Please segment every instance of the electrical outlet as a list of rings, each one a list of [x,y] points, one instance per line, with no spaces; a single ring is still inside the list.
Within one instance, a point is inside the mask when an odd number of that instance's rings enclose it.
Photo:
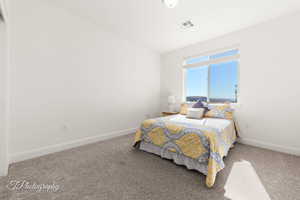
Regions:
[[[147,114],[145,115],[146,119],[150,119],[151,117],[151,115],[149,114]]]
[[[247,123],[245,123],[244,126],[245,129],[249,129],[249,124]]]
[[[69,128],[66,124],[62,124],[61,126],[61,130],[64,132],[66,132],[70,129]]]

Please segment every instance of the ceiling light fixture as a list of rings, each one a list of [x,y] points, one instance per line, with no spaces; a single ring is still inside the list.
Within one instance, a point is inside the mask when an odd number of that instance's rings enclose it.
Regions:
[[[185,29],[194,27],[194,25],[192,21],[188,20],[189,21],[186,21],[182,23],[182,27],[185,28]]]
[[[165,6],[169,8],[173,8],[177,6],[178,2],[178,0],[162,0],[162,3],[166,5]]]

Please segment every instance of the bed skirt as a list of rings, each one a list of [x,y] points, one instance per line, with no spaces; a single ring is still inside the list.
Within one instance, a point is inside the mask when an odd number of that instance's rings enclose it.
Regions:
[[[162,151],[162,148],[159,147],[147,142],[141,141],[139,145],[137,146],[136,147],[144,151],[155,154],[167,159],[173,160],[173,162],[179,165],[183,165],[187,167],[188,169],[195,170],[206,175],[207,175],[208,171],[208,162],[203,162],[201,163],[198,161],[185,156],[185,155],[169,151]]]

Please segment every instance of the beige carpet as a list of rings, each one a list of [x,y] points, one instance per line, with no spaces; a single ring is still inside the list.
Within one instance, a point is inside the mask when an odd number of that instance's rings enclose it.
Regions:
[[[300,200],[300,158],[298,157],[238,144],[230,152],[229,156],[225,159],[226,167],[218,176],[214,188],[210,189],[206,188],[204,176],[195,171],[188,170],[184,167],[176,165],[169,161],[148,153],[136,150],[131,147],[133,135],[129,135],[69,150],[14,164],[10,166],[8,177],[0,179],[0,200],[7,200],[72,200],[103,200],[107,199],[116,200],[142,200],[146,199],[151,200],[221,200],[225,199],[240,200],[262,200],[266,199],[277,200]],[[20,181],[24,180],[32,184],[55,184],[61,186],[58,192],[38,192],[34,190],[13,191],[5,187],[14,180]]]

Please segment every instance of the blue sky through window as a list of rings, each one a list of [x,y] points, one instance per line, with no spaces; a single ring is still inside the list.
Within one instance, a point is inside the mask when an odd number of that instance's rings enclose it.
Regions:
[[[212,64],[210,68],[210,98],[219,99],[235,99],[235,92],[238,82],[238,62],[236,61],[232,61],[223,63],[216,64]]]
[[[202,62],[207,61],[211,58],[208,56],[203,56],[201,57],[191,58],[186,61],[186,64],[192,64]]]
[[[208,93],[208,87],[207,83],[208,79],[208,66],[203,66],[201,67],[188,69],[187,72],[187,78],[186,82],[187,86],[186,95],[189,96],[202,96],[207,97]]]
[[[239,51],[238,49],[233,49],[235,50],[232,50],[220,53],[210,56],[210,59],[216,59],[225,57],[230,56],[236,55],[240,52]]]
[[[238,60],[231,60],[233,61],[224,62],[216,64],[212,64],[208,66],[204,66],[192,68],[187,69],[186,90],[186,96],[199,96],[208,97],[208,93],[211,101],[219,102],[226,101],[230,101],[234,102],[236,99],[236,95],[238,84]],[[237,50],[232,50],[222,53],[220,53],[210,56],[209,59],[216,59],[224,57],[238,54],[240,52]],[[207,57],[199,57],[201,58],[191,60],[190,58],[187,62],[187,64],[192,64],[200,62],[206,61]],[[208,80],[208,70],[210,70],[210,76]],[[208,81],[210,81],[209,86],[210,87],[208,90]]]

